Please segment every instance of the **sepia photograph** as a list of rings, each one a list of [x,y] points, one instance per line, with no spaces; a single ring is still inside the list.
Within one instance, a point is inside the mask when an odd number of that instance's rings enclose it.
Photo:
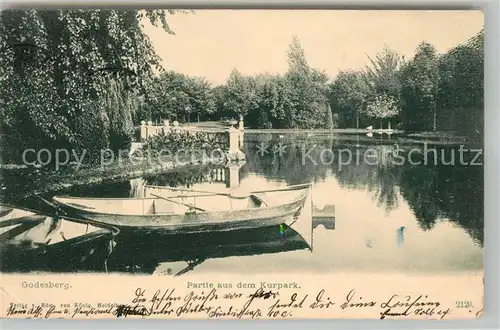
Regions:
[[[2,318],[33,318],[269,318],[477,319],[482,317],[484,220],[484,16],[480,10],[356,10],[8,9],[0,11],[0,272],[2,279]]]

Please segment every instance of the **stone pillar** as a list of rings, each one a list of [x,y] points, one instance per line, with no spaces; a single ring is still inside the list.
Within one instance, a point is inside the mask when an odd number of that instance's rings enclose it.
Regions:
[[[147,139],[147,128],[146,123],[145,121],[141,121],[140,131],[140,135],[141,141]]]
[[[235,127],[230,127],[228,131],[229,137],[229,149],[230,151],[234,151],[239,150],[239,131],[234,128]]]
[[[240,183],[240,172],[241,164],[237,163],[233,163],[228,166],[229,174],[229,188],[233,189],[239,187]]]
[[[238,161],[243,160],[245,159],[245,155],[240,149],[240,142],[239,144],[240,136],[240,131],[232,126],[228,129],[229,145],[229,150],[227,154],[227,157],[229,161]]]
[[[244,124],[243,117],[244,116],[240,115],[239,120],[239,127],[238,125],[239,130],[244,130]]]

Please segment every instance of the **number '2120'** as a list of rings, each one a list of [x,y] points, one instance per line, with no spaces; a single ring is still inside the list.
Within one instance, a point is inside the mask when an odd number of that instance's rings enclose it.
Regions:
[[[456,308],[472,308],[473,306],[472,302],[470,301],[456,301]]]

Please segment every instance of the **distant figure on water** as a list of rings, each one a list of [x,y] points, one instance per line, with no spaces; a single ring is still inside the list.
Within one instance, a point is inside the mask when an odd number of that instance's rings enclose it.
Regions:
[[[404,232],[406,229],[406,227],[405,226],[401,226],[401,227],[397,229],[397,243],[400,247],[404,242]]]
[[[366,247],[368,248],[372,248],[372,240],[371,239],[367,239],[366,242]]]

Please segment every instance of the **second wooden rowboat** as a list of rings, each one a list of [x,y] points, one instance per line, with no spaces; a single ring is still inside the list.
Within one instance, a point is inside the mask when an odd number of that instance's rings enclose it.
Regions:
[[[106,226],[102,227],[89,222],[65,217],[63,218],[52,215],[46,215],[34,210],[12,206],[0,205],[0,209],[10,210],[9,214],[0,215],[0,272],[39,271],[75,272],[85,270],[105,269],[107,259],[115,247],[114,237],[120,232],[117,228]]]

